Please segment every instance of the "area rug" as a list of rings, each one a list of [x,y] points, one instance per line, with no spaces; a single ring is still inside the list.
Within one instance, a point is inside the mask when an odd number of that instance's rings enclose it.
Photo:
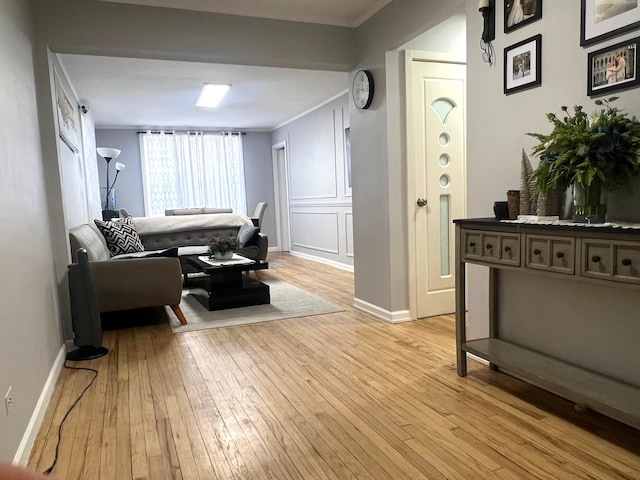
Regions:
[[[271,279],[265,281],[270,287],[271,305],[260,305],[215,311],[209,311],[190,294],[188,289],[184,289],[180,306],[188,322],[188,325],[181,325],[169,307],[165,308],[172,332],[177,333],[248,324],[297,317],[304,317],[343,311],[345,309],[316,295],[279,280]]]

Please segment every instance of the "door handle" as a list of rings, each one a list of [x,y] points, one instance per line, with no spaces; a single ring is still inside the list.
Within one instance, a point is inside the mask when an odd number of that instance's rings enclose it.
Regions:
[[[417,199],[417,202],[416,202],[419,207],[423,207],[427,205],[428,203],[427,199],[422,197],[421,197]]]

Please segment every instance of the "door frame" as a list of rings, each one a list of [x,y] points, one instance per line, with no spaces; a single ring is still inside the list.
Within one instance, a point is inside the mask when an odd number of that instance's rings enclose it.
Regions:
[[[415,238],[416,234],[415,222],[417,194],[414,181],[416,173],[415,168],[416,161],[415,142],[416,133],[412,121],[414,110],[411,101],[413,86],[413,62],[424,62],[458,64],[466,65],[466,60],[463,56],[447,53],[405,50],[405,111],[406,133],[405,139],[406,157],[406,189],[407,195],[406,199],[407,213],[407,236],[408,270],[409,318],[413,320],[417,319],[417,302],[418,294],[416,252]],[[466,217],[467,167],[466,136],[464,140],[464,181],[465,201],[464,209]],[[465,128],[465,136],[467,131],[466,119],[467,93],[465,88],[464,96],[465,112],[464,118]]]
[[[285,140],[272,146],[272,159],[274,186],[275,218],[276,222],[276,236],[277,246],[279,251],[290,251],[291,245],[291,238],[289,193],[288,166],[289,166],[287,144]],[[279,159],[278,153],[281,149],[283,153],[284,182],[280,182],[280,166],[278,165]],[[287,209],[283,212],[281,206],[283,199]]]

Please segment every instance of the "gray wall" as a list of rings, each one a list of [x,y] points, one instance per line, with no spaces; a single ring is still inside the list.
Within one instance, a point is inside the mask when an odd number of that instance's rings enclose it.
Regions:
[[[3,172],[0,183],[3,206],[3,251],[12,253],[3,260],[3,285],[0,294],[4,307],[0,333],[0,364],[12,366],[0,371],[0,395],[12,384],[17,402],[9,419],[0,412],[0,458],[11,459],[61,343],[58,289],[64,288],[64,274],[69,257],[54,119],[46,44],[55,52],[94,54],[352,71],[356,68],[372,69],[376,82],[376,97],[370,110],[357,112],[350,106],[353,165],[353,190],[356,296],[391,312],[407,308],[405,162],[403,144],[402,76],[403,64],[396,48],[459,12],[467,14],[468,78],[468,216],[490,216],[493,200],[504,198],[505,190],[519,186],[520,148],[530,149],[533,143],[524,133],[549,129],[544,113],[557,110],[560,105],[592,104],[586,96],[586,54],[604,44],[585,49],[579,48],[579,2],[545,2],[543,19],[507,35],[501,33],[502,11],[498,9],[495,47],[499,64],[492,69],[482,62],[478,45],[482,23],[475,1],[449,0],[394,0],[359,29],[350,29],[254,19],[82,0],[35,0],[38,40],[30,28],[28,3],[23,0],[0,0],[0,51],[3,62],[0,95],[0,149]],[[501,49],[538,32],[543,34],[543,85],[538,88],[506,97],[502,93]],[[487,271],[470,267],[469,280],[470,336],[480,335],[486,325]],[[618,104],[633,114],[640,114],[636,90],[622,92]],[[631,37],[633,33],[613,39],[612,43]],[[16,302],[29,291],[29,301]],[[35,73],[31,58],[35,50]]]
[[[463,0],[435,0],[428,2],[417,0],[394,0],[357,30],[358,67],[372,70],[376,85],[376,95],[369,110],[357,110],[351,105],[351,123],[353,170],[353,187],[354,241],[357,253],[355,260],[355,296],[357,300],[374,305],[391,316],[408,309],[407,233],[406,168],[404,113],[404,63],[397,48],[453,16],[463,12],[464,4]]]
[[[265,213],[264,225],[262,231],[268,235],[270,239],[275,239],[275,221],[273,203],[273,173],[272,168],[270,134],[266,132],[249,132],[242,137],[243,145],[247,208],[248,212],[238,212],[252,216],[257,202],[264,201],[270,204]],[[97,146],[118,148],[123,152],[116,160],[125,164],[126,168],[120,173],[115,187],[117,208],[125,208],[134,216],[145,216],[140,152],[138,130],[122,129],[96,129],[96,136]],[[103,158],[97,156],[97,163],[100,186],[106,185],[106,163]],[[115,173],[112,160],[110,168],[110,182]]]
[[[497,67],[491,68],[482,61],[478,44],[482,28],[482,22],[475,2],[467,2],[468,88],[468,217],[492,217],[492,205],[495,200],[504,200],[508,189],[519,188],[520,159],[522,147],[529,153],[536,140],[525,135],[526,131],[548,133],[552,128],[546,117],[547,112],[561,113],[560,106],[583,105],[587,112],[594,111],[593,101],[586,96],[587,80],[587,53],[638,35],[637,31],[585,49],[580,47],[580,4],[576,1],[548,1],[544,3],[543,19],[508,34],[502,33],[503,18],[502,9],[498,9],[494,47],[497,54]],[[540,87],[507,96],[503,95],[502,62],[502,49],[538,33],[542,33],[542,83]],[[469,268],[468,284],[469,332],[470,337],[482,337],[488,333],[488,275],[485,268],[474,266]],[[637,89],[616,93],[621,98],[615,103],[631,114],[640,115]],[[531,159],[535,168],[538,161]]]
[[[114,188],[116,192],[116,209],[126,208],[132,216],[145,216],[140,151],[137,130],[119,129],[95,129],[96,147],[108,147],[120,149],[122,154],[110,162],[110,183],[114,178],[115,173],[114,165],[116,161],[124,163],[126,167],[119,175]],[[102,206],[104,202],[104,188],[106,184],[106,161],[98,155],[96,160],[98,172]]]
[[[265,211],[261,231],[269,237],[269,246],[274,248],[276,241],[276,232],[274,186],[271,146],[271,134],[267,132],[248,132],[243,138],[243,148],[247,205],[248,215],[252,217],[256,204],[264,201],[269,204]]]
[[[40,25],[40,34],[46,39],[52,51],[59,53],[71,53],[233,64],[340,71],[346,71],[353,65],[355,32],[352,28],[207,13],[175,9],[149,7],[91,0],[35,0],[39,16],[48,20]]]
[[[9,416],[5,415],[4,402],[0,411],[0,460],[12,461],[25,431],[52,365],[62,345],[58,293],[58,283],[53,259],[56,253],[51,240],[50,217],[60,212],[60,197],[53,206],[49,199],[55,197],[56,185],[49,186],[51,170],[45,167],[54,154],[42,154],[33,58],[35,44],[30,5],[22,0],[1,0],[0,5],[0,57],[2,61],[2,74],[0,78],[0,194],[1,201],[0,221],[3,225],[0,246],[2,257],[0,300],[2,307],[0,323],[0,398],[4,398],[9,386],[13,387],[14,406]]]
[[[291,251],[345,265],[353,265],[354,251],[352,229],[351,189],[348,184],[345,156],[344,130],[349,126],[349,97],[345,94],[300,118],[285,125],[273,132],[272,141],[274,145],[285,142],[287,146],[291,237]]]

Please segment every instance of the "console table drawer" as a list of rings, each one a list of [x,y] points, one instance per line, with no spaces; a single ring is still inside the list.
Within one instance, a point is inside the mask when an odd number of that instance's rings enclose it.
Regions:
[[[563,237],[534,235],[528,234],[526,237],[526,267],[529,268],[567,274],[575,275],[575,238],[571,237]]]
[[[627,283],[640,284],[640,247],[637,243],[620,241],[610,242],[593,239],[583,239],[583,258],[581,275],[585,277],[604,279]]]
[[[493,232],[487,232],[464,230],[464,245],[463,256],[466,261],[478,261],[496,263],[513,266],[520,266],[520,235],[516,234]]]

